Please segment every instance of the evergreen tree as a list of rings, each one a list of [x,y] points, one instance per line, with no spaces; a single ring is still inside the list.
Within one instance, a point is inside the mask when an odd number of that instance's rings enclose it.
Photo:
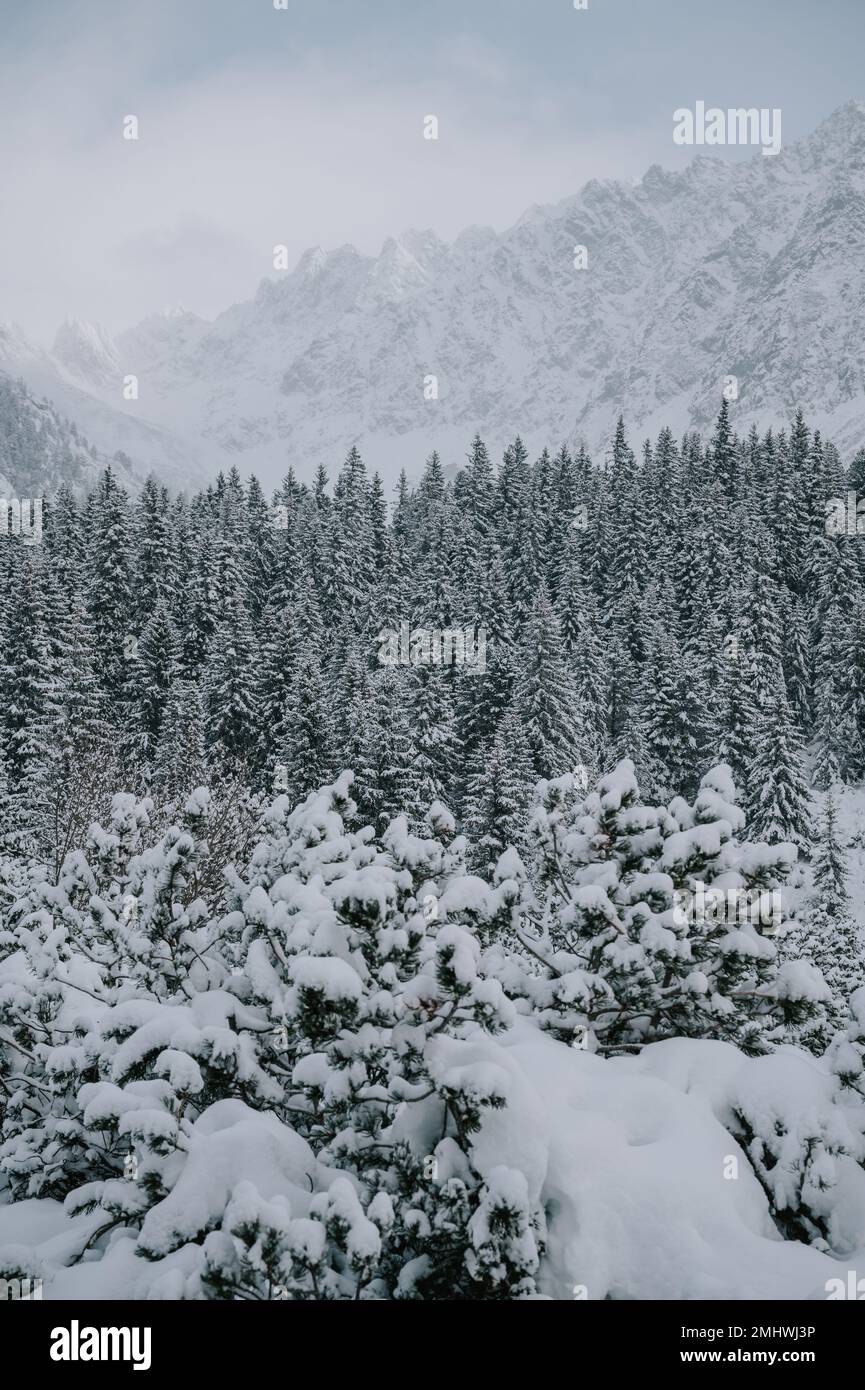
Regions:
[[[398,814],[408,815],[415,824],[429,807],[421,807],[417,763],[417,749],[408,713],[405,673],[398,668],[384,667],[373,675],[361,750],[362,772],[357,781],[357,804],[362,820],[378,828]]]
[[[464,821],[467,833],[475,848],[475,861],[480,871],[490,871],[508,847],[519,847],[523,838],[525,811],[533,781],[529,752],[520,719],[515,710],[509,709],[502,719],[495,734],[475,763],[475,769],[468,783]]]
[[[745,824],[727,767],[707,772],[692,805],[679,797],[666,808],[644,804],[631,762],[625,761],[600,781],[597,791],[585,796],[571,775],[541,785],[530,829],[534,857],[532,890],[526,894],[520,936],[534,957],[545,964],[545,979],[534,987],[543,1023],[562,1038],[572,1038],[575,1030],[592,1032],[596,1049],[611,1053],[663,1037],[727,1036],[747,1052],[767,1051],[774,1028],[818,1022],[825,990],[820,981],[806,983],[778,963],[774,947],[747,918],[730,931],[729,896],[774,890],[787,879],[795,856],[788,846],[757,845],[737,839]]]
[[[134,579],[134,588],[136,603],[136,625],[143,628],[160,600],[170,590],[172,577],[166,564],[166,559],[170,552],[170,530],[167,493],[151,474],[146,481],[136,507],[134,531],[137,542],[137,560]]]
[[[706,740],[703,720],[706,702],[702,683],[697,672],[691,669],[676,640],[674,633],[660,622],[654,636],[648,668],[648,693],[645,719],[647,751],[661,797],[668,798],[679,787],[684,794],[695,794],[702,769]]]
[[[100,479],[88,518],[88,567],[89,579],[88,606],[93,622],[93,637],[100,656],[100,672],[103,689],[111,709],[119,708],[126,679],[129,642],[135,635],[135,610],[131,571],[132,529],[127,496],[109,467]]]
[[[559,776],[583,760],[580,755],[584,735],[579,720],[576,692],[565,662],[560,629],[545,586],[541,584],[528,620],[520,654],[520,672],[514,694],[515,707],[522,721],[535,775],[539,777]]]
[[[289,716],[286,721],[286,735],[284,756],[288,786],[295,801],[301,800],[327,779],[328,761],[332,741],[326,706],[322,668],[317,652],[313,649],[305,654],[303,662],[296,670],[289,693],[288,702]]]
[[[205,757],[204,714],[199,688],[193,681],[176,679],[169,689],[154,757],[154,773],[153,780],[155,793],[167,801],[177,804],[183,802],[198,787],[206,781],[207,773]]]
[[[132,696],[136,706],[139,725],[144,737],[144,757],[149,760],[155,750],[159,737],[170,688],[175,678],[177,663],[177,636],[165,605],[159,601],[143,631],[133,669],[135,686]]]
[[[208,744],[223,753],[235,764],[245,763],[253,755],[257,725],[252,637],[250,620],[239,593],[235,592],[227,601],[226,615],[216,631],[204,678],[207,704],[207,732]]]
[[[806,850],[810,848],[810,804],[800,740],[779,669],[775,678],[774,695],[758,720],[753,752],[748,777],[746,806],[749,832],[752,838],[772,844],[789,841]]]
[[[435,800],[450,805],[456,788],[458,745],[450,674],[432,666],[429,670],[419,669],[412,679],[411,702],[411,724],[416,751],[413,766],[418,804],[427,809]]]
[[[842,778],[849,783],[861,783],[865,777],[865,596],[861,596],[857,601],[852,617],[846,645],[846,659],[838,670],[837,683],[840,723],[846,738],[839,749]]]
[[[852,994],[863,982],[865,967],[861,929],[852,918],[846,881],[847,874],[844,850],[840,840],[837,803],[834,792],[827,794],[816,844],[813,865],[814,898],[799,927],[783,942],[790,959],[810,961],[820,972],[831,995],[824,1021],[794,1035],[794,1040],[821,1055],[832,1040],[846,1026]]]
[[[52,792],[60,752],[53,734],[58,715],[56,671],[47,630],[39,561],[36,552],[21,546],[3,623],[3,647],[0,674],[4,696],[0,718],[2,722],[2,759],[8,804],[19,854],[39,860],[48,858],[51,852]]]

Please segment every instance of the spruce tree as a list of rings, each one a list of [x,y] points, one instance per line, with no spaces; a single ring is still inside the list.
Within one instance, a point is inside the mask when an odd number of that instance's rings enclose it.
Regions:
[[[327,781],[329,756],[332,743],[321,663],[316,650],[304,652],[302,663],[296,669],[289,692],[284,749],[284,761],[287,772],[288,787],[295,802],[303,800],[310,792]]]
[[[520,848],[528,818],[527,812],[533,780],[529,751],[520,718],[514,709],[507,709],[495,734],[476,760],[467,788],[464,820],[466,831],[474,848],[474,861],[479,871],[491,871],[508,847]]]
[[[153,761],[153,782],[154,794],[173,804],[183,804],[196,788],[207,781],[207,771],[205,757],[204,714],[199,688],[193,681],[175,679],[168,692]]]
[[[584,759],[582,752],[584,740],[574,684],[566,664],[559,625],[547,593],[546,586],[542,584],[535,598],[520,650],[519,674],[514,693],[515,707],[522,721],[535,777],[558,777]]]
[[[783,942],[789,958],[808,960],[819,970],[831,994],[824,1021],[793,1036],[794,1040],[820,1055],[847,1022],[852,994],[862,985],[865,972],[862,931],[852,916],[848,891],[846,856],[841,842],[835,791],[830,791],[826,796],[816,841],[813,865],[813,898],[796,930]]]
[[[428,808],[435,800],[451,806],[455,794],[459,751],[452,687],[452,674],[434,666],[428,669],[419,668],[410,679],[410,716],[415,752],[413,768],[419,805]]]
[[[177,636],[164,603],[158,602],[141,636],[134,666],[136,688],[131,693],[136,709],[136,718],[144,737],[144,757],[151,758],[158,742],[169,691],[176,675],[178,648]]]
[[[93,637],[100,655],[99,672],[110,710],[119,709],[127,673],[129,641],[136,636],[135,607],[132,580],[132,528],[127,495],[109,467],[100,478],[88,516],[88,607],[93,620]]]
[[[235,591],[227,600],[225,616],[216,631],[204,677],[206,697],[208,745],[226,757],[235,765],[244,764],[253,757],[257,724],[257,713],[251,623],[239,592]]]
[[[676,640],[675,634],[661,620],[655,629],[647,671],[647,691],[645,721],[647,751],[661,797],[668,798],[677,788],[685,795],[695,794],[702,770],[707,739],[704,725],[706,700],[700,673],[692,668]]]
[[[757,722],[753,751],[747,778],[746,807],[749,833],[752,838],[772,844],[789,841],[809,852],[811,841],[811,810],[800,738],[784,686],[782,673],[779,668],[775,673],[774,692]]]

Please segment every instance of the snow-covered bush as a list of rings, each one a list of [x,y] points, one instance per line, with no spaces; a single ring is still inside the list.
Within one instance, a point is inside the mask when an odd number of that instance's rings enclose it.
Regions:
[[[776,959],[775,943],[752,922],[725,923],[682,908],[694,886],[773,891],[793,863],[792,848],[744,843],[729,774],[720,768],[706,776],[692,805],[644,806],[627,763],[585,797],[568,777],[541,785],[531,824],[532,854],[506,849],[487,878],[468,871],[474,859],[445,807],[434,802],[419,834],[399,815],[381,830],[358,828],[348,772],[295,807],[282,796],[263,815],[257,846],[245,866],[224,865],[224,885],[214,889],[207,792],[195,792],[178,823],[153,842],[150,803],[118,795],[107,827],[92,826],[84,849],[67,855],[56,884],[36,876],[2,917],[0,959],[0,1245],[46,1269],[50,1296],[86,1277],[107,1296],[201,1299],[519,1299],[541,1297],[648,1297],[653,1281],[644,1255],[613,1237],[616,1204],[644,1201],[632,1155],[663,1147],[665,1182],[677,1182],[678,1165],[703,1164],[681,1220],[705,1227],[710,1192],[730,1231],[706,1280],[732,1297],[770,1297],[779,1279],[791,1297],[806,1297],[865,1235],[860,1001],[854,997],[852,1026],[822,1062],[785,1044],[785,1029],[818,1010],[825,987],[815,966]],[[777,1248],[788,1242],[813,1243],[810,1258],[782,1270]],[[720,1178],[731,1153],[747,1179],[735,1190]],[[667,1275],[670,1298],[683,1294],[680,1273]],[[732,1251],[749,1249],[745,1283]],[[666,1129],[682,1138],[674,1154]]]
[[[383,1296],[514,1297],[533,1290],[544,1220],[519,1171],[479,1169],[472,1161],[472,1139],[487,1112],[507,1104],[507,1076],[476,1054],[475,1036],[499,1033],[515,1016],[499,980],[484,975],[474,924],[509,920],[508,896],[466,873],[464,848],[444,807],[432,806],[427,837],[413,836],[399,817],[376,842],[370,831],[347,832],[349,775],[293,811],[282,797],[264,818],[263,837],[243,878],[233,872],[230,911],[215,919],[195,892],[196,824],[206,813],[206,796],[197,793],[187,808],[188,828],[172,828],[154,849],[140,850],[148,806],[118,796],[109,830],[93,827],[87,852],[70,855],[56,887],[41,882],[12,912],[0,993],[11,1102],[3,1119],[0,1169],[14,1196],[64,1197],[70,1214],[95,1213],[98,1239],[128,1226],[140,1227],[136,1250],[155,1261],[192,1242],[205,1242],[192,1291],[243,1296]],[[276,1144],[274,1125],[283,1144],[302,1146],[316,1198],[274,1203],[274,1182],[255,1187],[252,1157],[263,1143]],[[219,1185],[213,1202],[185,1199],[206,1189],[199,1174],[223,1170],[229,1155],[235,1182]],[[228,1104],[244,1107],[242,1120],[213,1128]]]
[[[772,935],[777,924],[761,921],[758,909],[764,898],[774,901],[797,856],[793,844],[754,844],[738,838],[745,825],[728,768],[721,766],[706,774],[692,806],[679,797],[665,807],[643,804],[631,762],[624,761],[587,797],[580,797],[571,774],[540,785],[538,805],[528,828],[535,852],[524,898],[522,943],[546,968],[530,992],[548,1024],[564,1038],[589,1034],[594,1046],[608,1052],[674,1036],[726,1038],[751,1053],[765,1050],[780,1029],[819,1015],[827,991],[818,974],[779,965]]]

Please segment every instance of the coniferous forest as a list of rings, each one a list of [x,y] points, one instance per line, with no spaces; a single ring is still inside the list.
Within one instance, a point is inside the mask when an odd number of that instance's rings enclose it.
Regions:
[[[107,470],[86,498],[62,487],[45,503],[42,542],[7,536],[0,552],[3,569],[3,797],[14,810],[5,853],[56,866],[118,787],[151,799],[157,815],[202,783],[216,784],[235,815],[280,791],[296,802],[350,767],[359,818],[377,826],[402,812],[419,825],[432,801],[443,800],[472,842],[476,868],[521,839],[535,782],[583,767],[590,778],[630,756],[645,794],[693,794],[707,768],[726,761],[746,798],[749,831],[762,838],[793,840],[809,856],[815,833],[809,790],[865,777],[865,554],[853,535],[826,527],[827,505],[865,484],[865,452],[848,468],[799,415],[788,432],[736,439],[725,401],[712,439],[660,437],[634,454],[621,421],[604,461],[560,451],[531,461],[517,438],[497,468],[477,437],[461,470],[449,481],[433,454],[414,488],[402,478],[392,499],[354,450],[331,481],[322,470],[309,488],[290,471],[272,499],[233,472],[190,500],[149,481],[132,501]],[[422,634],[466,632],[466,655],[442,647]],[[414,639],[391,648],[382,635],[403,629]]]
[[[865,1239],[865,960],[850,867],[862,844],[846,810],[865,779],[865,551],[854,527],[826,523],[865,483],[865,452],[848,464],[799,414],[786,431],[739,438],[726,400],[710,437],[661,435],[633,448],[621,419],[603,459],[562,449],[531,459],[518,437],[498,462],[477,437],[453,477],[433,454],[414,485],[403,475],[392,497],[354,449],[335,474],[301,484],[291,469],[273,497],[233,470],[197,496],[174,495],[152,479],[132,498],[108,468],[87,496],[64,486],[45,499],[42,537],[0,536],[0,1210],[40,1210],[51,1252],[34,1240],[0,1241],[0,1278],[44,1278],[62,1298],[86,1269],[98,1296],[228,1299],[651,1298],[655,1267],[640,1244],[618,1247],[605,1217],[635,1196],[620,1150],[691,1124],[657,1194],[672,1252],[696,1226],[713,1252],[699,1271],[676,1255],[661,1297],[808,1298]],[[689,1195],[675,1208],[676,1162],[688,1167]]]

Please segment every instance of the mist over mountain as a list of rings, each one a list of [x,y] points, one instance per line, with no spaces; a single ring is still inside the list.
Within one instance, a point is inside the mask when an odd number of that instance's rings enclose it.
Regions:
[[[65,323],[58,333],[52,353],[37,346],[18,325],[0,323],[0,398],[7,415],[5,438],[0,444],[0,478],[16,489],[15,478],[20,475],[20,459],[26,458],[30,486],[51,488],[66,480],[73,488],[88,487],[109,460],[123,484],[136,492],[148,472],[153,471],[160,479],[178,489],[204,480],[206,470],[194,440],[181,439],[177,434],[124,408],[123,375],[119,372],[115,348],[109,336],[97,326],[74,321]],[[64,440],[72,426],[76,432],[69,447],[55,448],[55,440]],[[11,448],[10,439],[27,435],[27,450]]]
[[[62,417],[49,401],[35,398],[22,381],[9,378],[0,371],[0,498],[37,498],[53,493],[63,482],[82,492],[94,485],[100,473],[109,465],[120,483],[134,493],[140,489],[144,479],[137,476],[130,459],[121,450],[109,457],[94,447],[73,422]]]
[[[432,231],[410,231],[387,241],[376,258],[348,246],[308,250],[291,273],[262,282],[255,296],[209,322],[180,307],[153,315],[112,340],[98,325],[64,323],[49,355],[11,336],[4,353],[16,371],[80,423],[101,449],[126,449],[141,467],[173,479],[234,464],[274,485],[290,463],[305,478],[322,462],[332,470],[354,442],[389,481],[402,466],[415,475],[430,449],[437,448],[446,466],[461,462],[475,430],[498,452],[521,428],[531,449],[567,440],[603,452],[621,411],[637,436],[669,424],[678,432],[711,424],[726,377],[737,378],[736,427],[787,421],[798,406],[846,452],[859,446],[865,426],[865,384],[860,348],[865,256],[865,104],[851,102],[778,156],[735,162],[721,154],[700,154],[679,174],[652,165],[638,184],[594,180],[557,205],[530,208],[510,230],[470,227],[448,245]],[[122,384],[129,373],[138,377],[138,400],[125,400]],[[585,269],[575,265],[575,247],[586,247]]]

